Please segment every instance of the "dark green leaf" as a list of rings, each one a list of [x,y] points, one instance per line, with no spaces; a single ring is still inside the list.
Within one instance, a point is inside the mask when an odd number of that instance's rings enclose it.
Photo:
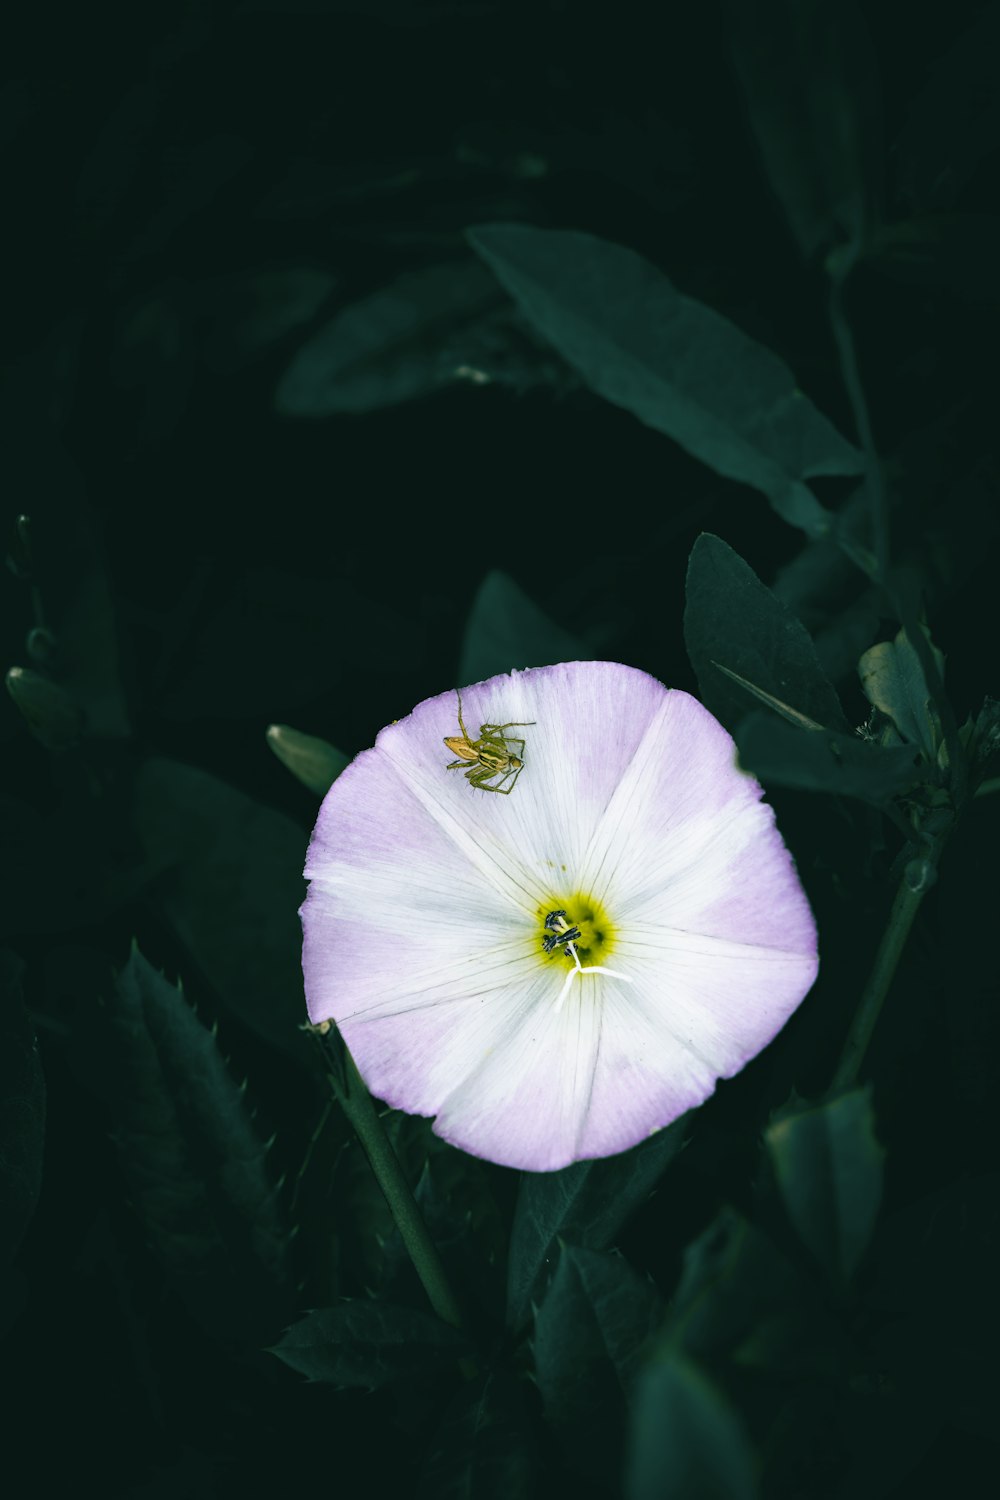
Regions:
[[[135,822],[149,862],[159,874],[146,899],[166,921],[223,1002],[260,1035],[300,1060],[315,1063],[315,1050],[298,1029],[306,1017],[301,968],[301,933],[297,913],[304,894],[303,870],[308,835],[287,817],[260,804],[207,772],[168,759],[150,758],[140,769],[136,784]]]
[[[557,1238],[565,1238],[586,1249],[608,1249],[631,1213],[647,1199],[663,1172],[682,1147],[686,1120],[680,1120],[628,1151],[605,1159],[581,1161],[555,1172],[522,1175],[513,1224],[508,1271],[507,1322],[516,1331],[528,1320],[532,1304],[541,1294],[553,1268]]]
[[[687,1354],[710,1361],[730,1360],[734,1365],[798,1378],[806,1374],[832,1375],[842,1371],[847,1356],[842,1331],[829,1317],[817,1291],[765,1234],[732,1209],[723,1208],[711,1225],[686,1248],[680,1281],[672,1301],[665,1331],[668,1338]]]
[[[45,1081],[33,1029],[25,1010],[21,993],[22,961],[8,950],[0,949],[0,1268],[5,1266],[15,1253],[34,1212],[41,1188],[46,1108]]]
[[[271,1352],[308,1379],[342,1386],[379,1387],[404,1378],[423,1376],[431,1371],[457,1367],[457,1360],[470,1350],[464,1335],[427,1312],[363,1299],[346,1299],[334,1307],[316,1310],[289,1328]]]
[[[732,732],[754,707],[754,696],[719,668],[726,669],[798,713],[829,728],[847,728],[835,690],[824,675],[807,630],[758,578],[738,554],[718,537],[703,532],[695,542],[688,564],[684,629],[687,652],[698,679],[702,701]]]
[[[764,783],[854,797],[879,805],[914,785],[921,778],[913,750],[907,747],[878,747],[852,735],[830,731],[812,732],[793,728],[769,712],[755,711],[740,725],[736,736],[741,765]]]
[[[431,1439],[417,1484],[415,1500],[523,1500],[529,1500],[534,1491],[535,1456],[528,1414],[516,1379],[503,1371],[495,1371],[462,1388],[452,1400],[442,1422]]]
[[[342,309],[301,348],[280,380],[276,394],[277,410],[291,416],[319,417],[337,414],[370,412],[432,393],[453,378],[440,359],[441,347],[456,326],[499,301],[493,280],[475,261],[458,261],[415,270],[375,293]]]
[[[321,738],[305,734],[286,725],[270,725],[266,732],[266,742],[277,757],[306,788],[323,798],[335,779],[350,761],[348,757]]]
[[[780,1193],[791,1223],[801,1239],[837,1286],[843,1285],[854,1273],[871,1237],[882,1195],[884,1151],[875,1138],[871,1099],[868,1090],[856,1090],[827,1103],[810,1107],[797,1103],[778,1115],[766,1130],[765,1141]]]
[[[936,58],[926,84],[912,102],[908,118],[892,147],[897,185],[917,210],[949,207],[973,180],[983,161],[1000,147],[1000,99],[996,87],[996,59],[1000,49],[1000,6],[995,0],[981,8],[972,23],[951,48]]]
[[[644,1372],[638,1385],[625,1478],[625,1500],[750,1500],[757,1494],[754,1457],[741,1423],[726,1398],[707,1379],[699,1368],[673,1349],[655,1356]]]
[[[802,253],[808,257],[843,240],[862,246],[870,232],[883,172],[876,64],[860,7],[851,0],[733,0],[728,9],[733,60],[747,99],[750,120],[773,190],[783,207]]]
[[[663,1305],[655,1286],[635,1272],[619,1254],[588,1250],[562,1242],[557,1269],[536,1311],[534,1349],[536,1376],[549,1424],[558,1432],[574,1464],[611,1484],[620,1464],[619,1448],[625,1405],[648,1340],[663,1318]]]
[[[905,629],[901,629],[893,642],[880,642],[866,651],[858,662],[858,671],[865,694],[874,707],[892,721],[903,740],[919,749],[927,762],[935,765],[941,741],[941,727],[918,655],[909,641]],[[943,671],[944,656],[931,645],[939,670]]]
[[[517,224],[490,224],[467,231],[470,241],[523,311],[596,392],[669,437],[716,472],[762,491],[783,518],[814,536],[828,534],[832,519],[804,482],[811,476],[860,473],[862,458],[797,388],[793,374],[781,360],[714,310],[679,293],[663,273],[629,249],[580,232],[539,230]]]
[[[459,681],[466,684],[480,681],[497,674],[530,666],[543,666],[579,659],[586,654],[582,645],[571,633],[549,619],[508,574],[494,569],[485,578],[477,591],[466,626],[459,669]]]
[[[99,1090],[111,1113],[116,1146],[131,1196],[156,1254],[200,1319],[220,1335],[248,1343],[269,1331],[286,1314],[290,1292],[287,1252],[288,1237],[263,1145],[252,1125],[244,1094],[228,1073],[212,1034],[203,1026],[179,990],[148,964],[135,946],[96,1022],[82,1032],[77,1044],[88,1082]]]
[[[265,349],[311,321],[332,293],[337,280],[329,271],[303,266],[248,274],[213,282],[204,287],[206,312],[214,325],[205,346],[205,360],[215,371],[228,372],[259,350]]]

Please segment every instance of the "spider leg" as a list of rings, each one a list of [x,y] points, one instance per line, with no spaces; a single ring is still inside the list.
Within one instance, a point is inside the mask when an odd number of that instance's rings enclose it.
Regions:
[[[504,724],[495,724],[489,723],[481,725],[481,735],[500,733],[504,730],[511,727],[534,727],[535,721],[509,721]]]

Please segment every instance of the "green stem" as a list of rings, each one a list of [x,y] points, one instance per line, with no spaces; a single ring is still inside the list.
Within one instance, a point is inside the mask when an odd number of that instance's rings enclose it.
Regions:
[[[933,872],[940,849],[938,845],[926,862],[928,876],[916,890],[908,879],[909,866],[904,870],[874,962],[870,975],[856,1012],[832,1081],[831,1092],[836,1093],[849,1088],[855,1083],[921,901],[933,882]]]
[[[865,459],[866,485],[871,503],[875,551],[875,582],[884,584],[887,576],[889,556],[889,522],[886,490],[875,444],[858,364],[853,335],[844,306],[844,288],[857,256],[853,252],[828,264],[831,279],[829,309],[831,326],[839,357],[841,372],[850,403],[855,426]]]
[[[442,1320],[457,1328],[463,1327],[460,1309],[450,1286],[440,1254],[428,1230],[381,1119],[345,1045],[343,1082],[333,1070],[327,1070],[331,1085],[367,1156],[407,1251],[435,1312]],[[462,1360],[463,1369],[470,1363]]]

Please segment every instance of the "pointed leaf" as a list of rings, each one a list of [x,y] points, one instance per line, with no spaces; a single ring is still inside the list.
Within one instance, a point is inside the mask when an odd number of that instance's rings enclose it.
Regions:
[[[879,806],[919,782],[921,774],[913,749],[903,746],[883,747],[870,744],[858,737],[829,730],[806,732],[788,725],[769,712],[755,711],[741,723],[736,734],[741,765],[765,785],[772,784],[859,798]]]
[[[875,1138],[873,1112],[869,1090],[856,1090],[828,1103],[810,1107],[797,1106],[774,1120],[765,1133],[767,1149],[788,1216],[801,1239],[838,1286],[852,1276],[870,1240],[882,1195],[884,1151]]]
[[[343,308],[301,347],[279,382],[275,398],[278,411],[291,416],[310,417],[369,412],[432,393],[452,379],[440,359],[441,345],[457,325],[500,301],[492,278],[475,261],[459,261],[415,270],[373,294]]]
[[[13,952],[0,948],[0,1266],[6,1265],[16,1252],[34,1212],[42,1182],[46,1103],[45,1081],[34,1032],[23,1003],[21,991],[22,962]]]
[[[684,1117],[631,1150],[609,1158],[582,1161],[552,1173],[522,1174],[512,1231],[508,1272],[507,1319],[509,1327],[519,1330],[528,1319],[532,1301],[538,1299],[554,1267],[557,1238],[562,1237],[586,1249],[606,1249],[612,1244],[628,1217],[647,1199],[664,1171],[683,1146],[685,1126]]]
[[[548,1422],[559,1434],[576,1466],[611,1483],[618,1471],[625,1404],[650,1337],[663,1318],[662,1302],[656,1288],[618,1255],[585,1249],[562,1242],[557,1269],[536,1312],[534,1348],[536,1375]]]
[[[784,210],[803,254],[807,257],[842,241],[864,244],[870,230],[875,197],[880,193],[883,173],[876,64],[861,10],[854,0],[733,0],[728,9],[733,60],[748,103],[751,124],[773,189]]]
[[[350,758],[321,738],[305,734],[286,725],[270,725],[266,732],[267,743],[276,756],[306,788],[323,798],[335,779],[349,762]]]
[[[675,1351],[665,1351],[650,1362],[640,1380],[632,1425],[624,1488],[626,1500],[663,1500],[666,1496],[695,1500],[752,1500],[757,1493],[753,1454],[740,1420],[726,1398],[693,1363]]]
[[[499,570],[492,570],[485,578],[477,591],[465,629],[458,679],[463,683],[477,682],[494,675],[529,666],[543,666],[579,659],[584,652],[582,644],[571,633],[552,621],[509,575]]]
[[[523,311],[596,392],[669,437],[716,472],[760,490],[784,519],[815,537],[829,533],[832,518],[804,482],[814,475],[860,473],[863,459],[797,388],[791,370],[776,356],[714,310],[681,294],[664,274],[630,249],[580,232],[539,230],[516,224],[490,224],[467,231],[467,237]]]
[[[754,707],[751,694],[777,700],[770,705],[787,717],[796,715],[819,724],[836,729],[847,728],[837,694],[823,672],[811,640],[803,625],[758,578],[745,561],[719,537],[703,532],[694,543],[688,566],[684,623],[685,644],[706,706],[733,732]]]
[[[341,1386],[379,1387],[399,1380],[455,1367],[459,1359],[471,1349],[465,1336],[428,1312],[362,1299],[346,1299],[333,1307],[315,1310],[289,1328],[271,1352],[295,1370],[311,1379]]]
[[[247,1343],[267,1332],[286,1312],[290,1290],[287,1256],[288,1237],[263,1145],[252,1125],[245,1097],[227,1070],[214,1040],[180,992],[134,948],[96,1022],[78,1040],[79,1055],[87,1062],[85,1079],[101,1093],[111,1113],[120,1162],[134,1203],[157,1256],[199,1318],[220,1335]]]
[[[865,651],[858,664],[858,672],[864,692],[872,705],[891,720],[905,741],[918,747],[928,764],[935,764],[941,740],[940,724],[919,658],[903,628],[892,642],[881,642]],[[943,674],[944,655],[931,645],[940,670]]]

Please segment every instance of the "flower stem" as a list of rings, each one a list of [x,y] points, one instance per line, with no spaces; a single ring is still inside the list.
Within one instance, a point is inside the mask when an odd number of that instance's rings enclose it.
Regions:
[[[361,1143],[407,1251],[435,1312],[442,1320],[457,1328],[462,1328],[463,1323],[458,1303],[453,1293],[439,1252],[429,1232],[375,1105],[343,1041],[343,1074],[338,1078],[339,1069],[327,1069],[333,1090]],[[474,1371],[470,1361],[461,1360],[463,1371]]]
[[[930,859],[921,862],[927,876],[918,885],[914,883],[910,864],[904,870],[875,959],[832,1080],[831,1093],[837,1093],[849,1088],[855,1083],[877,1022],[884,1001],[892,982],[920,903],[933,882],[939,845]]]

